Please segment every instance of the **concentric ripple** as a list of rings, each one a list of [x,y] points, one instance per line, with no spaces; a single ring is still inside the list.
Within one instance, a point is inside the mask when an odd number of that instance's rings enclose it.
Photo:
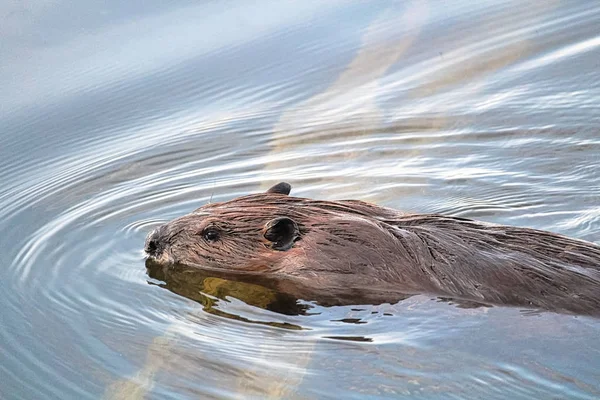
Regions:
[[[555,231],[600,243],[600,94],[599,43],[600,7],[593,2],[446,2],[444,7],[418,0],[394,4],[382,2],[219,3],[149,2],[125,7],[113,1],[107,9],[91,3],[67,11],[62,4],[1,5],[0,47],[7,52],[0,61],[0,249],[0,309],[0,397],[5,399],[386,398],[415,395],[424,398],[600,398],[599,320],[504,308],[466,308],[422,295],[395,304],[323,308],[306,299],[290,299],[267,288],[192,274],[182,276],[147,270],[142,249],[146,234],[155,227],[204,204],[258,191],[284,179],[293,184],[293,194],[326,199],[357,198],[409,211],[436,212]]]

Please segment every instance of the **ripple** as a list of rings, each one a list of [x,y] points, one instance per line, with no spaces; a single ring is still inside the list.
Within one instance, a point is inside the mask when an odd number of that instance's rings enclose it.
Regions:
[[[151,232],[153,228],[155,228],[169,221],[167,219],[161,219],[149,218],[149,219],[134,221],[123,227],[122,230],[127,236],[135,236],[146,233]]]

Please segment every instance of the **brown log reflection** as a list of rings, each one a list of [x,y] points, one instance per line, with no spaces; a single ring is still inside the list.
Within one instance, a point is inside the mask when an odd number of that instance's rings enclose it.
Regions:
[[[364,304],[377,305],[385,303],[396,303],[414,295],[388,290],[383,290],[376,288],[362,288],[332,287],[326,291],[316,289],[285,278],[276,278],[249,274],[243,275],[224,272],[206,271],[199,268],[182,265],[175,265],[163,266],[147,259],[146,266],[148,274],[151,278],[164,282],[160,284],[152,283],[199,303],[204,306],[205,311],[216,314],[243,320],[243,317],[229,315],[215,308],[219,299],[227,302],[227,297],[232,297],[242,301],[246,304],[284,315],[308,315],[311,308],[310,302],[326,307]],[[284,324],[288,328],[292,327]]]
[[[304,329],[297,325],[283,322],[267,322],[250,320],[246,318],[219,310],[216,306],[219,300],[227,301],[228,296],[242,301],[246,304],[285,315],[305,315],[311,306],[299,303],[298,299],[284,293],[280,293],[259,284],[250,283],[232,280],[195,268],[179,265],[164,266],[150,261],[146,261],[147,274],[152,278],[164,282],[160,284],[149,282],[201,304],[205,312],[224,317],[251,323],[258,323],[276,327],[297,330]]]

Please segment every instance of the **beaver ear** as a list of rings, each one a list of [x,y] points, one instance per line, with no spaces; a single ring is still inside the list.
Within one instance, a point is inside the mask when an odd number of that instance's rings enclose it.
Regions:
[[[264,237],[271,242],[271,247],[276,250],[281,251],[285,251],[290,249],[300,233],[296,222],[289,218],[285,217],[279,217],[270,221],[265,225],[264,232]]]
[[[289,195],[289,194],[291,190],[291,185],[285,182],[281,182],[277,184],[268,189],[266,193],[274,193],[278,194]]]

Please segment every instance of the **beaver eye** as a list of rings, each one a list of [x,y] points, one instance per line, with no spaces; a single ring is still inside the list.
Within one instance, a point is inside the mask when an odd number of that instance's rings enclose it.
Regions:
[[[203,233],[203,236],[207,241],[212,242],[213,242],[219,239],[219,232],[217,231],[213,228],[208,228],[210,229],[206,229]]]

